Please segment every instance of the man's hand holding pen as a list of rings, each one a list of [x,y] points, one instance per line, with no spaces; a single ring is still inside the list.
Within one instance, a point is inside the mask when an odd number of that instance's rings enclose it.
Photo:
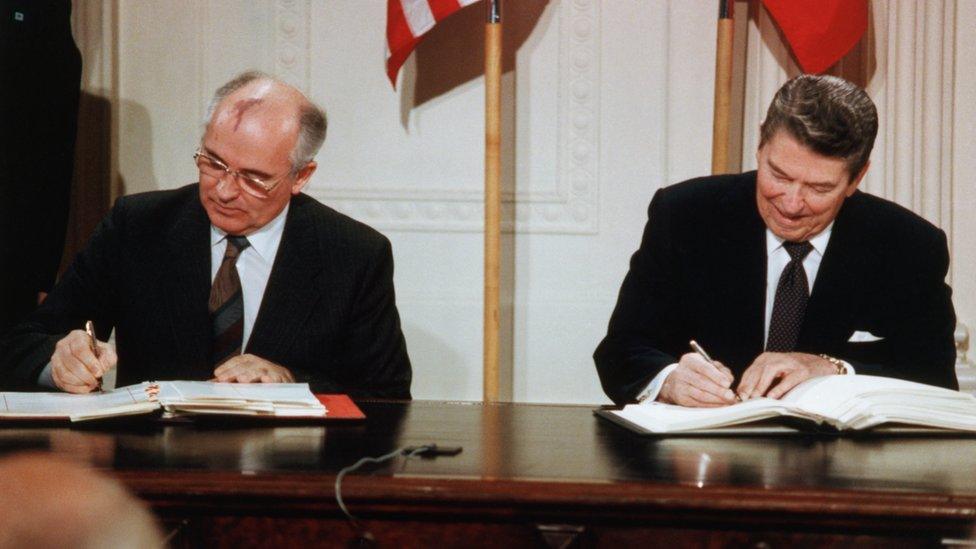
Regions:
[[[117,356],[115,350],[111,345],[96,340],[84,330],[73,330],[56,344],[51,360],[53,381],[61,390],[71,393],[87,393],[100,389],[102,376],[117,365]]]
[[[747,399],[761,397],[780,398],[801,382],[811,378],[840,373],[839,367],[825,357],[801,353],[783,353],[767,352],[760,355],[744,373],[738,387],[733,391],[734,377],[730,370],[721,363],[712,359],[702,347],[693,340],[689,342],[694,352],[682,355],[677,367],[665,380],[657,397],[658,401],[692,407],[715,407],[729,405]]]
[[[734,379],[732,372],[720,362],[711,360],[702,349],[692,342],[696,351],[682,355],[675,370],[671,372],[663,383],[657,401],[693,407],[718,407],[736,403],[738,398],[735,392],[731,389]]]

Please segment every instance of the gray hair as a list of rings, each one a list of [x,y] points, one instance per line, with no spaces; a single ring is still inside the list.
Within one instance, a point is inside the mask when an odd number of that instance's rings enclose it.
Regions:
[[[299,135],[295,146],[289,155],[292,166],[292,175],[296,174],[312,160],[323,144],[326,135],[327,125],[326,112],[302,94],[305,100],[303,104],[299,106]],[[216,90],[207,108],[206,117],[207,125],[211,120],[213,115],[220,103],[230,95],[253,82],[260,81],[271,81],[285,86],[292,87],[287,83],[266,73],[258,71],[247,71],[239,74]]]
[[[802,144],[822,155],[842,159],[846,162],[848,173],[851,179],[857,176],[868,162],[878,130],[878,115],[874,103],[862,88],[844,79],[827,75],[808,75],[804,74],[787,81],[776,93],[768,109],[766,117],[761,126],[760,148],[780,130],[785,130]]]

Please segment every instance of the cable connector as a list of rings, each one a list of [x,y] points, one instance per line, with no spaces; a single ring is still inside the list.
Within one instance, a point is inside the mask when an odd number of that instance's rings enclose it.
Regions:
[[[460,454],[464,447],[457,445],[437,445],[435,442],[420,446],[408,446],[403,449],[403,453],[413,456],[419,456],[425,458],[431,458],[439,456],[454,456]]]

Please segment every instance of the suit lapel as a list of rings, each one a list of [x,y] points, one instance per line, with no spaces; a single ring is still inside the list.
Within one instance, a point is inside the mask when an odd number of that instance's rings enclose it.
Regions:
[[[847,319],[854,305],[853,300],[859,293],[851,286],[856,285],[859,249],[863,251],[857,241],[860,232],[854,223],[857,195],[848,199],[834,223],[828,245],[825,251],[807,306],[797,345],[797,350],[823,352],[831,342],[844,341],[848,327]]]
[[[173,310],[172,318],[172,331],[177,347],[178,364],[173,367],[187,374],[196,373],[197,377],[208,374],[195,371],[203,365],[209,366],[211,328],[207,304],[211,287],[209,221],[196,196],[175,225],[169,240],[169,259],[165,264],[171,268],[171,275],[166,277],[169,285],[167,295],[172,296],[169,302]]]
[[[320,286],[316,281],[323,262],[319,240],[313,222],[303,207],[303,200],[293,198],[271,273],[252,332],[245,351],[270,359],[285,354],[297,334],[301,332],[301,327],[321,297],[318,290]]]

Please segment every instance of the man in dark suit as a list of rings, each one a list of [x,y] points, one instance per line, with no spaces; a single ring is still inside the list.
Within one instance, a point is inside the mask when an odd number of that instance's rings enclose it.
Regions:
[[[3,383],[16,389],[50,385],[76,394],[96,390],[104,373],[117,365],[119,385],[152,379],[212,379],[233,382],[309,382],[314,391],[379,397],[410,398],[411,369],[394,299],[392,254],[389,241],[378,232],[323,205],[300,193],[318,166],[313,159],[325,138],[325,114],[294,88],[260,73],[244,73],[218,90],[211,105],[209,122],[195,158],[200,176],[199,183],[174,190],[145,193],[121,198],[40,308],[26,322],[13,329],[0,346],[0,360],[6,361]],[[117,350],[101,341],[94,350],[81,326],[90,318],[103,339],[115,328]]]
[[[762,124],[757,172],[695,179],[659,190],[653,198],[641,246],[634,254],[606,335],[593,356],[606,394],[618,404],[648,399],[690,406],[720,406],[756,396],[779,398],[802,381],[818,376],[851,373],[896,377],[955,389],[953,330],[955,321],[950,289],[944,282],[949,264],[945,233],[903,207],[856,190],[867,169],[877,129],[877,110],[863,89],[836,77],[803,75],[788,81],[777,93]],[[688,348],[690,340],[696,340],[714,362]]]

